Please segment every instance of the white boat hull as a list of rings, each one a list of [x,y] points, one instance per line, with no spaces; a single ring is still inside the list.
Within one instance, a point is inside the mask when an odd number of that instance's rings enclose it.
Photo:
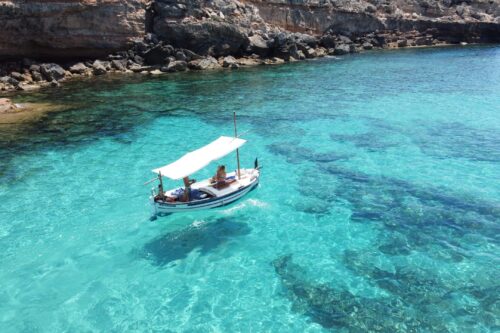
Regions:
[[[186,202],[174,201],[176,202],[155,201],[153,196],[150,198],[154,215],[158,215],[207,209],[211,209],[231,204],[244,196],[257,187],[260,175],[259,170],[255,169],[242,169],[242,177],[229,187],[221,191],[218,191],[212,188],[210,189],[217,194],[210,198]],[[208,190],[205,186],[207,181],[204,181],[197,185],[198,186],[193,185],[193,188]]]

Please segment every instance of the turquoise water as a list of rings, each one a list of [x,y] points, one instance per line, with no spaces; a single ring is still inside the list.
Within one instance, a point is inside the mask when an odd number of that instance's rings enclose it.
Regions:
[[[50,113],[34,123],[0,126],[0,332],[364,332],[491,332],[500,330],[500,47],[469,47],[380,52],[271,67],[225,72],[181,74],[147,80],[139,77],[68,84],[60,89],[20,98],[70,105],[67,111]],[[264,167],[259,188],[237,203],[217,210],[169,216],[149,221],[148,189],[143,183],[154,176],[150,171],[222,135],[232,135],[232,110],[239,113],[239,132],[250,141],[241,151],[242,166],[251,166],[256,156]],[[215,165],[194,176],[202,179],[215,172]],[[224,159],[230,170],[236,165],[234,155]]]

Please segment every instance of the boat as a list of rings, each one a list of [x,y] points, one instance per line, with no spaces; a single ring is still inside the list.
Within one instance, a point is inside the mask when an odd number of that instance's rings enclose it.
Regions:
[[[150,199],[152,207],[152,218],[173,213],[216,208],[230,204],[241,198],[257,187],[260,176],[260,169],[257,158],[255,159],[253,168],[240,168],[239,153],[239,148],[245,144],[246,140],[238,137],[236,127],[236,114],[234,114],[234,137],[222,136],[207,145],[186,154],[179,159],[167,165],[152,170],[158,177],[146,183],[158,180],[158,187],[152,189]],[[225,179],[216,181],[212,178],[196,181],[188,178],[193,174],[236,150],[237,166],[235,171],[226,173]],[[183,180],[184,186],[165,191],[163,189],[163,176],[173,180]]]

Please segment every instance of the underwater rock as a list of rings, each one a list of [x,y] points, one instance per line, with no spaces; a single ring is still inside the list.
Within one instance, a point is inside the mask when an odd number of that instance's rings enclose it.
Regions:
[[[375,331],[398,332],[405,332],[429,327],[426,323],[419,320],[409,308],[405,307],[401,300],[392,298],[380,298],[372,299],[364,297],[356,296],[347,290],[334,288],[325,284],[316,284],[308,281],[307,272],[300,266],[292,262],[292,255],[288,255],[275,259],[272,263],[286,291],[286,295],[292,301],[292,310],[307,316],[313,321],[328,329],[346,329],[351,332]]]
[[[484,128],[478,129],[466,126],[456,122],[439,124],[429,129],[409,133],[425,154],[442,158],[466,158],[474,161],[478,161],[496,162],[500,161],[500,132],[493,128]]]

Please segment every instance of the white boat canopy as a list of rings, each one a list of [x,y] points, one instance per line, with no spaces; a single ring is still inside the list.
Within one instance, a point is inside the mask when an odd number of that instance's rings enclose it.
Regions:
[[[165,166],[152,170],[155,173],[162,173],[160,174],[174,180],[181,179],[190,175],[205,167],[212,162],[217,160],[225,156],[234,151],[246,143],[246,140],[232,137],[221,136],[216,140],[205,146],[194,151],[188,153],[176,161]]]

